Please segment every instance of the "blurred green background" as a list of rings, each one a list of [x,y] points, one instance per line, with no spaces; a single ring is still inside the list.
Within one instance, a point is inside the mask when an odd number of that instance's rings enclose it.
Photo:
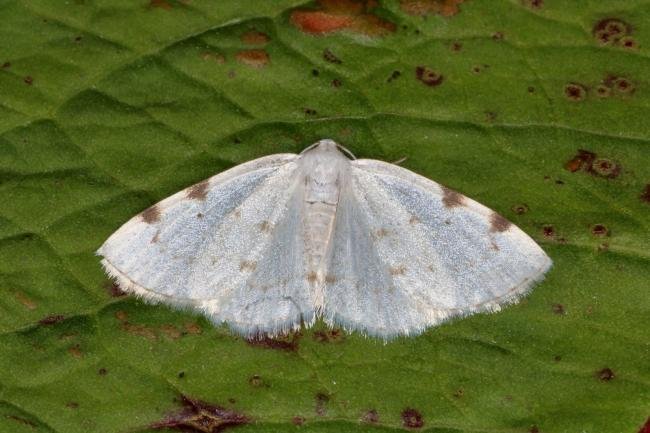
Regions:
[[[568,433],[639,432],[650,415],[650,93],[650,2],[638,0],[437,0],[367,1],[45,0],[0,0],[0,432],[151,432],[165,427],[212,432],[236,423],[240,432],[307,432],[382,431]],[[389,343],[326,328],[322,324],[286,339],[253,345],[191,313],[146,304],[118,292],[103,273],[93,253],[110,234],[133,215],[174,192],[239,163],[271,153],[298,152],[317,139],[334,138],[359,156],[390,161],[407,158],[401,165],[455,189],[503,214],[536,239],[554,260],[554,268],[526,300],[499,313],[454,320],[414,338],[402,338]]]

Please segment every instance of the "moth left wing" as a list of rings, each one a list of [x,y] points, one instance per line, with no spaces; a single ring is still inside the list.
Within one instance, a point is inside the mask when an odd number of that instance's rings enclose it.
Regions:
[[[484,311],[496,311],[502,305],[516,301],[541,279],[551,264],[550,259],[530,237],[497,213],[466,197],[401,167],[375,160],[353,160],[349,182],[343,186],[335,225],[328,277],[324,290],[324,318],[329,321],[385,338],[401,334],[415,334],[450,317]]]

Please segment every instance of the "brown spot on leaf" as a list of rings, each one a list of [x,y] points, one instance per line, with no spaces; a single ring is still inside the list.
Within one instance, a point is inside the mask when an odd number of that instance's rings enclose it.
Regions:
[[[79,407],[79,404],[77,402],[71,401],[72,402],[67,402],[65,406],[68,408],[73,409],[75,409]]]
[[[535,425],[531,426],[531,427],[529,431],[529,433],[539,433],[539,428]]]
[[[291,13],[290,20],[293,25],[303,32],[313,35],[324,35],[345,30],[370,36],[382,36],[394,32],[396,28],[395,24],[379,17],[371,11],[377,7],[377,2],[373,0],[318,0],[318,9],[314,10],[301,9],[295,10]]]
[[[317,111],[313,109],[309,108],[304,108],[303,111],[305,114],[310,115],[316,115],[317,113]]]
[[[403,426],[409,428],[419,428],[423,427],[424,423],[422,416],[418,410],[411,408],[407,408],[402,411],[401,415]]]
[[[597,224],[592,227],[592,234],[596,236],[607,236],[609,233],[607,227],[602,224]]]
[[[254,30],[250,30],[242,35],[241,38],[242,42],[249,45],[264,45],[270,41],[270,37],[266,33]]]
[[[145,325],[133,324],[127,321],[123,321],[120,326],[121,330],[133,335],[146,338],[150,340],[156,340],[157,336],[154,328]]]
[[[320,330],[314,331],[313,335],[313,339],[318,342],[322,343],[337,342],[344,340],[344,334],[342,330],[338,328],[334,328],[332,329],[324,330]]]
[[[34,422],[32,421],[17,415],[9,414],[10,415],[5,415],[5,418],[9,419],[16,422],[29,427],[31,429],[35,429],[39,426]]]
[[[296,416],[292,417],[292,424],[299,426],[303,425],[305,421],[305,418],[301,416]]]
[[[207,403],[206,402],[181,395],[181,403],[183,407],[178,413],[168,416],[164,420],[151,424],[149,428],[156,429],[175,429],[180,431],[189,432],[216,433],[221,431],[227,427],[231,427],[248,423],[250,422],[249,418],[244,415],[234,411],[226,409],[220,406]]]
[[[564,315],[565,313],[565,309],[563,305],[558,303],[556,303],[552,305],[552,312],[558,315]]]
[[[519,215],[527,213],[529,211],[529,207],[525,204],[517,204],[512,207],[512,211],[517,214]]]
[[[207,180],[196,184],[190,187],[187,191],[187,198],[201,201],[205,200],[208,193],[209,183]]]
[[[414,16],[424,16],[432,14],[439,14],[446,17],[455,15],[460,12],[458,5],[462,3],[465,0],[400,0],[400,7],[404,13]]]
[[[249,385],[253,387],[258,388],[266,386],[265,382],[263,380],[259,375],[256,374],[251,376],[248,380]]]
[[[171,10],[173,7],[171,3],[169,1],[165,0],[150,0],[149,5],[150,8],[158,8],[166,10]]]
[[[6,69],[10,67],[11,65],[11,63],[7,61],[2,64],[2,69]]]
[[[455,41],[450,45],[450,49],[455,52],[459,52],[461,51],[463,46],[461,42]]]
[[[458,206],[462,206],[464,203],[464,199],[465,197],[461,194],[446,187],[441,186],[443,194],[442,201],[445,207],[450,208]]]
[[[596,41],[602,45],[621,46],[621,41],[627,36],[628,36],[631,30],[629,25],[620,19],[614,18],[606,18],[597,22],[592,29],[592,34]]]
[[[458,388],[455,392],[454,390],[453,396],[456,398],[462,398],[464,394],[464,390],[462,388]]]
[[[334,64],[341,64],[342,62],[339,57],[338,57],[328,48],[326,48],[323,52],[323,58],[327,61]]]
[[[428,67],[424,66],[416,66],[416,78],[424,84],[431,87],[434,87],[439,85],[443,82],[444,76],[440,73]]]
[[[80,359],[83,355],[79,343],[68,348],[68,353],[75,358]]]
[[[65,320],[65,316],[60,314],[56,315],[50,315],[45,317],[38,322],[39,324],[47,326],[56,324],[64,320]]]
[[[579,149],[577,154],[570,160],[565,163],[565,169],[574,172],[581,170],[590,174],[607,178],[614,178],[618,177],[621,171],[621,166],[613,161],[605,158],[598,158],[596,154],[587,150]]]
[[[600,370],[597,373],[598,378],[602,381],[605,382],[611,381],[615,376],[615,374],[613,370],[609,368],[604,368]]]
[[[149,224],[153,224],[159,221],[161,217],[161,213],[157,205],[153,205],[141,213],[140,215],[143,221]]]
[[[406,266],[402,264],[396,267],[390,267],[390,273],[392,276],[403,275],[405,274],[406,270]]]
[[[171,339],[175,340],[183,336],[183,332],[181,330],[174,326],[169,324],[164,324],[159,327],[159,328],[162,333],[167,337]]]
[[[338,88],[342,86],[342,82],[339,78],[332,80],[332,83],[331,83],[333,87]]]
[[[18,291],[14,293],[14,295],[15,299],[25,307],[29,310],[33,310],[37,308],[37,305],[35,301],[34,301],[22,292]]]
[[[564,89],[564,93],[567,98],[572,101],[581,101],[585,99],[587,95],[587,90],[585,86],[578,83],[573,82],[565,85]]]
[[[245,341],[251,346],[286,351],[296,351],[298,348],[299,339],[303,336],[298,330],[297,332],[292,332],[284,336],[272,337],[265,335],[260,335],[259,338],[250,338]]]
[[[492,39],[496,41],[500,41],[504,39],[505,36],[503,32],[501,31],[497,31],[492,34]]]
[[[599,84],[596,88],[596,94],[598,97],[605,98],[610,96],[611,94],[611,88],[604,84]]]
[[[122,290],[116,282],[112,281],[108,281],[104,286],[109,295],[114,298],[122,297],[127,295],[127,293]]]
[[[252,261],[244,260],[240,262],[240,266],[239,267],[240,271],[245,272],[243,271],[251,272],[255,270],[257,265],[255,261]]]
[[[540,9],[544,6],[544,1],[542,0],[522,0],[522,4],[532,9]]]
[[[639,197],[643,202],[650,203],[650,184],[646,184],[645,188],[644,189]]]
[[[503,232],[508,230],[512,224],[512,223],[505,218],[499,214],[495,212],[493,212],[490,217],[490,232]]]
[[[103,367],[99,369],[98,372],[99,375],[104,376],[108,374],[108,370],[105,368]]]
[[[255,49],[250,50],[242,50],[236,54],[236,59],[241,63],[254,68],[261,68],[267,65],[270,59],[268,54],[265,50]]]
[[[189,334],[196,335],[198,335],[202,333],[202,329],[200,325],[194,322],[189,322],[184,325],[185,332]]]
[[[379,417],[378,412],[374,409],[370,409],[372,410],[369,410],[362,416],[361,421],[367,423],[371,424],[375,424],[379,422]]]
[[[401,72],[398,70],[394,70],[391,74],[387,80],[388,84],[389,83],[395,80],[401,76]]]
[[[33,77],[29,76],[25,76],[23,80],[24,80],[24,83],[28,85],[32,85],[34,80],[33,81]]]
[[[553,238],[555,235],[555,230],[553,226],[551,225],[546,225],[542,227],[542,232],[545,238]]]
[[[627,79],[623,77],[618,77],[614,80],[613,85],[613,89],[621,93],[626,93],[628,94],[634,92],[635,88],[634,84]]]
[[[325,416],[327,412],[327,404],[329,403],[330,397],[324,393],[320,392],[315,395],[315,411],[318,416]]]
[[[638,44],[636,40],[633,38],[629,36],[625,36],[619,40],[619,45],[627,49],[634,50],[638,48]]]

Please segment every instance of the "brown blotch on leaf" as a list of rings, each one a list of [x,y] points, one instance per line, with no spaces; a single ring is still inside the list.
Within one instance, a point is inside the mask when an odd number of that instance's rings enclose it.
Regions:
[[[342,82],[339,78],[332,80],[331,84],[332,84],[333,87],[338,88],[342,86]]]
[[[254,30],[250,30],[242,35],[241,39],[245,44],[254,45],[264,45],[270,41],[270,37],[265,33],[258,31]]]
[[[564,315],[565,313],[565,309],[563,305],[558,303],[556,303],[552,305],[552,312],[558,315]]]
[[[316,115],[317,113],[317,111],[313,109],[309,108],[304,108],[303,111],[305,114],[310,115]]]
[[[501,31],[497,31],[492,34],[492,39],[496,41],[500,41],[504,39],[505,36],[503,32]]]
[[[544,1],[542,0],[522,0],[522,4],[532,9],[540,9],[544,6]]]
[[[438,14],[446,17],[455,15],[460,12],[458,5],[462,3],[465,0],[400,0],[400,8],[407,14],[414,16],[424,16],[432,14]]]
[[[249,423],[249,418],[242,414],[217,405],[210,404],[200,400],[193,399],[181,394],[181,403],[183,407],[178,413],[169,416],[161,421],[153,423],[149,427],[153,429],[175,429],[180,431],[189,432],[216,433],[221,431],[226,428]]]
[[[33,77],[29,76],[25,76],[23,80],[24,80],[24,83],[28,85],[32,85],[34,80],[33,81]]]
[[[291,421],[293,425],[300,426],[304,424],[305,420],[305,418],[301,416],[294,416]]]
[[[379,17],[372,12],[379,4],[374,0],[317,0],[318,9],[314,10],[299,9],[292,12],[290,18],[291,23],[301,31],[313,35],[324,35],[345,30],[374,37],[381,36],[394,32],[396,28],[395,24]]]
[[[434,87],[439,85],[443,82],[444,76],[440,73],[428,67],[424,66],[416,66],[416,78],[424,84],[431,87]]]
[[[239,270],[243,272],[246,271],[251,272],[255,270],[257,265],[255,261],[252,261],[244,260],[240,262]]]
[[[16,415],[10,414],[9,415],[5,415],[4,417],[11,420],[29,427],[31,430],[35,429],[39,426],[38,425],[32,421],[22,417]]]
[[[196,184],[190,187],[187,191],[187,198],[192,199],[198,200],[202,201],[206,199],[208,193],[209,183],[207,180]]]
[[[63,315],[59,314],[57,315],[50,315],[45,317],[38,322],[39,324],[47,326],[56,324],[60,322],[65,320],[65,316]]]
[[[454,390],[453,396],[456,398],[462,398],[464,395],[464,390],[461,388],[460,388],[455,391]]]
[[[202,329],[200,325],[194,322],[189,322],[184,325],[185,332],[189,334],[196,335],[198,335],[202,333]]]
[[[344,340],[344,334],[342,330],[338,328],[334,328],[332,329],[324,330],[320,330],[314,331],[313,335],[313,339],[318,342],[323,343],[338,342]]]
[[[621,93],[626,93],[628,94],[634,92],[635,88],[634,84],[627,79],[623,77],[617,77],[614,81],[613,85],[613,89]]]
[[[2,69],[6,69],[10,67],[11,65],[11,63],[7,61],[2,64]]]
[[[596,154],[587,150],[579,149],[577,154],[570,160],[565,163],[565,169],[574,172],[581,170],[593,175],[608,178],[614,178],[618,177],[621,171],[621,166],[615,162],[605,158],[598,158]]]
[[[585,99],[587,95],[587,90],[585,86],[581,84],[572,82],[565,85],[564,89],[564,93],[567,98],[572,101],[581,101]]]
[[[19,291],[14,293],[14,296],[17,301],[29,310],[33,310],[37,308],[37,305],[35,301],[34,301],[22,292]]]
[[[77,402],[71,401],[72,402],[67,402],[65,406],[68,408],[73,409],[75,409],[79,407],[79,404]]]
[[[463,46],[461,42],[455,41],[450,45],[450,49],[455,52],[457,52],[461,51]]]
[[[117,283],[113,281],[108,281],[104,286],[109,295],[114,298],[122,297],[127,295],[127,293],[123,291]]]
[[[615,376],[615,374],[613,370],[609,368],[603,368],[597,372],[597,376],[601,381],[606,382],[611,381]]]
[[[598,236],[605,236],[609,235],[609,231],[608,231],[607,227],[602,224],[597,224],[593,226],[591,231],[593,235]]]
[[[634,50],[638,48],[638,44],[636,40],[633,38],[629,36],[625,36],[619,40],[619,45],[627,49]]]
[[[137,336],[146,338],[150,340],[156,340],[157,336],[154,328],[147,326],[143,325],[133,324],[127,321],[121,321],[120,329],[130,334]]]
[[[98,370],[98,374],[102,376],[106,376],[108,374],[108,370],[105,368],[103,367]]]
[[[390,267],[390,273],[392,276],[403,275],[406,273],[406,266],[402,264],[396,267]]]
[[[68,348],[68,353],[75,358],[80,359],[83,355],[79,343]]]
[[[343,62],[328,48],[326,48],[323,52],[322,57],[327,61],[334,64],[340,64]]]
[[[643,202],[650,203],[650,184],[646,184],[645,188],[644,189],[639,197]]]
[[[320,392],[315,395],[315,411],[318,416],[325,416],[327,412],[327,404],[329,403],[330,397],[324,393]]]
[[[419,428],[423,427],[424,423],[423,418],[419,411],[415,409],[411,408],[407,408],[402,411],[401,415],[403,426],[409,428]]]
[[[252,50],[243,50],[237,53],[236,56],[237,61],[248,66],[255,68],[260,68],[264,67],[268,64],[270,59],[268,53],[264,50],[254,49]]]
[[[542,227],[542,232],[545,238],[553,238],[555,235],[555,230],[553,226],[551,225],[546,225]]]
[[[150,0],[149,4],[149,8],[158,8],[166,10],[170,10],[174,7],[173,6],[169,1],[165,0]]]
[[[248,380],[249,385],[253,387],[258,388],[266,386],[265,382],[263,380],[259,375],[256,374],[251,376]]]
[[[370,409],[372,410],[369,410],[362,416],[361,421],[367,423],[371,424],[375,424],[379,422],[379,416],[378,412],[374,409]]]
[[[465,197],[461,194],[446,187],[442,186],[443,197],[442,201],[445,207],[450,208],[464,205],[464,201]]]
[[[598,97],[605,98],[610,96],[611,94],[611,87],[607,87],[609,86],[603,84],[599,84],[596,88],[595,90]]]
[[[143,221],[149,224],[153,224],[159,221],[161,217],[161,213],[157,205],[153,205],[141,213],[140,215]]]
[[[274,337],[269,337],[266,335],[260,335],[259,338],[249,338],[245,340],[251,346],[277,350],[290,351],[296,351],[298,348],[298,344],[302,334],[298,331],[292,332],[286,335]]]
[[[537,426],[533,425],[533,427],[532,425],[529,431],[529,433],[539,433],[539,428]]]
[[[494,211],[490,217],[490,232],[502,232],[506,231],[511,227],[512,223],[505,218],[499,214]]]

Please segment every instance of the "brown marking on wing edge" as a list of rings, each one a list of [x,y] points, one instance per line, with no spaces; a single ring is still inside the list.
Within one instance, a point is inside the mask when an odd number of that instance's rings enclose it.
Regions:
[[[402,264],[396,267],[391,267],[390,269],[390,273],[392,276],[403,275],[405,274],[406,270],[406,266]]]
[[[249,271],[251,272],[255,270],[257,265],[255,261],[250,261],[244,260],[240,262],[240,268],[239,266],[240,271],[244,272],[245,271]]]
[[[464,197],[463,195],[444,186],[441,186],[443,193],[443,198],[442,200],[445,207],[450,208],[464,205]]]
[[[495,212],[493,212],[490,218],[490,232],[503,232],[508,230],[512,224],[512,223],[505,218],[499,214]]]
[[[209,183],[206,179],[206,181],[201,182],[194,185],[187,190],[187,198],[192,199],[200,200],[202,201],[206,199],[208,191]]]
[[[153,205],[147,209],[142,212],[141,211],[140,217],[141,215],[142,220],[148,224],[153,224],[159,221],[161,216],[161,213],[157,205]]]

